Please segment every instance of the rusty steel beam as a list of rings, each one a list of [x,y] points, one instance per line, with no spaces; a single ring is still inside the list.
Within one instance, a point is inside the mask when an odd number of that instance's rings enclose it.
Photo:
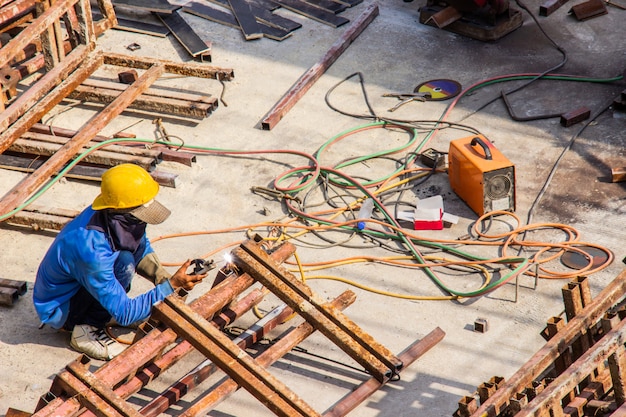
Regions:
[[[73,219],[78,213],[68,211],[58,209],[56,210],[52,210],[48,208],[41,208],[30,205],[28,207],[6,220],[7,224],[26,226],[31,228],[34,230],[52,230],[59,231]]]
[[[560,375],[553,381],[536,397],[524,408],[514,416],[519,417],[529,417],[539,415],[541,410],[545,411],[557,408],[556,415],[559,415],[559,409],[562,413],[562,406],[561,402],[562,398],[575,389],[580,382],[594,372],[598,365],[606,360],[620,349],[623,356],[624,346],[626,339],[626,319],[623,319],[618,326],[609,332],[570,366],[567,370]],[[622,359],[622,365],[625,365]],[[624,372],[623,368],[620,372]]]
[[[161,372],[169,367],[191,350],[191,346],[184,341],[161,356],[163,350],[177,339],[176,333],[170,329],[163,330],[155,328],[142,338],[130,346],[121,354],[98,369],[94,372],[102,382],[112,387],[118,385],[130,375],[134,375],[128,382],[115,390],[116,394],[125,398],[138,391]],[[207,318],[212,316],[231,302],[234,298],[255,282],[248,274],[244,273],[240,275],[231,274],[219,284],[215,286],[209,291],[191,302],[190,306],[198,313]],[[80,410],[80,404],[75,398],[69,398],[65,400],[56,399],[47,405],[41,402],[37,408],[36,417],[65,416],[72,416]],[[272,259],[278,262],[283,262],[295,253],[295,246],[289,242],[285,242],[272,253]],[[242,310],[254,304],[245,305],[243,300],[237,304]],[[84,417],[94,416],[89,412],[85,412]],[[237,313],[228,316],[235,317]],[[140,373],[136,372],[141,369]]]
[[[311,324],[304,322],[281,337],[266,350],[255,359],[257,363],[264,367],[268,367],[277,361],[312,334],[316,330]],[[234,380],[229,378],[224,381],[214,388],[208,393],[195,401],[193,405],[186,409],[179,417],[193,417],[206,414],[209,410],[213,408],[230,395],[241,387]],[[333,307],[339,310],[343,310],[353,303],[356,299],[356,295],[351,291],[346,291],[330,303]],[[292,309],[288,308],[289,313],[293,313]]]
[[[124,67],[130,67],[138,69],[145,69],[157,64],[162,64],[165,68],[165,72],[170,73],[201,78],[216,79],[224,81],[229,81],[234,77],[234,73],[233,69],[223,68],[197,63],[193,63],[189,62],[183,63],[145,57],[138,57],[120,54],[110,53],[105,54],[104,60],[105,64],[114,65]]]
[[[35,4],[35,0],[15,0],[9,4],[0,8],[0,26],[13,19],[18,16],[32,12],[34,8]]]
[[[74,79],[84,74],[85,79],[89,74],[84,73],[88,70],[81,68],[77,75],[75,70],[82,64],[89,64],[89,68],[94,70],[101,61],[101,57],[96,57],[97,63],[85,62],[89,50],[84,45],[80,45],[70,53],[63,62],[47,73],[32,87],[17,98],[0,116],[0,132],[5,131],[0,138],[0,152],[6,150],[6,142],[16,138],[28,129],[28,125],[24,127],[22,132],[8,136],[5,130],[13,123],[19,119],[28,118],[27,111],[33,109],[37,104],[37,108],[44,107],[39,118],[49,111],[52,107],[60,102],[64,97],[56,97],[62,95],[66,91],[71,91],[82,82],[82,78],[77,84],[75,81],[65,88],[55,94],[49,91],[56,87],[58,88],[65,83],[69,83]],[[31,125],[39,120],[27,121]],[[50,102],[49,104],[43,105],[39,103]]]
[[[182,301],[179,296],[171,295],[162,302],[155,305],[153,315],[170,327],[187,340],[199,351],[212,361],[265,406],[280,417],[317,417],[320,415],[300,398],[283,383],[256,362],[247,353],[237,346],[225,335],[211,325]]]
[[[169,407],[179,401],[185,394],[189,392],[210,376],[218,369],[211,361],[207,359],[140,409],[140,413],[145,417],[156,417],[167,410]],[[273,329],[286,320],[293,313],[287,306],[282,305],[268,313],[243,333],[232,341],[242,349],[246,349],[258,341]],[[220,327],[213,321],[211,323],[218,328]]]
[[[132,85],[100,113],[92,117],[74,137],[63,146],[53,155],[36,171],[21,181],[6,194],[0,201],[0,213],[7,213],[15,208],[55,173],[87,143],[103,129],[110,120],[117,116],[139,95],[163,73],[164,69],[163,65],[155,65],[148,70]]]
[[[377,390],[382,387],[382,384],[374,378],[370,378],[339,401],[323,414],[324,417],[340,417],[346,415],[365,400]],[[438,343],[444,338],[445,332],[441,329],[438,326],[423,338],[415,342],[398,355],[405,365],[408,366],[414,362]]]
[[[484,403],[479,408],[472,416],[477,417],[496,417],[506,405],[508,401],[515,393],[520,392],[547,369],[564,351],[568,350],[573,342],[583,333],[587,332],[591,327],[596,325],[608,309],[621,300],[626,292],[626,270],[624,270],[599,293],[592,302],[577,315],[569,321],[559,333],[553,337],[523,366]]]
[[[367,8],[351,25],[331,47],[319,61],[300,77],[285,95],[279,100],[262,120],[261,125],[264,130],[271,130],[324,73],[371,22],[379,13],[378,5],[374,3]]]
[[[325,307],[318,301],[318,297],[303,283],[297,280],[293,275],[286,271],[279,270],[258,245],[249,241],[243,243],[240,247],[232,251],[233,256],[239,267],[248,273],[291,307],[346,353],[360,364],[381,382],[388,380],[402,367],[402,362],[392,353],[343,314]]]

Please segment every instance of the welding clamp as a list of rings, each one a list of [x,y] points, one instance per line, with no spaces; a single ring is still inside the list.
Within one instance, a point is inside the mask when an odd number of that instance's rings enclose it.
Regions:
[[[193,259],[192,262],[194,268],[190,275],[198,275],[205,274],[216,267],[214,260],[210,259],[211,260],[204,260],[199,258],[197,259]]]

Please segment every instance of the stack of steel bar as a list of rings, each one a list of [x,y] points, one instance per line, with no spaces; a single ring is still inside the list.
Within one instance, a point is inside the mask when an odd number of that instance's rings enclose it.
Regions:
[[[283,417],[306,416],[344,416],[400,372],[402,365],[408,366],[442,339],[445,334],[438,327],[396,357],[340,312],[355,301],[355,293],[346,291],[330,302],[318,303],[316,295],[302,283],[296,284],[289,275],[281,271],[280,264],[296,251],[290,242],[275,247],[268,256],[257,242],[246,242],[237,252],[238,260],[219,271],[212,289],[188,304],[180,295],[174,294],[155,306],[150,321],[143,325],[133,343],[122,354],[92,372],[94,366],[84,355],[74,361],[55,377],[50,391],[40,398],[34,416],[75,416],[90,417],[96,415],[123,416],[156,416],[165,413],[188,393],[211,375],[220,370],[230,376],[197,397],[181,414],[188,417],[203,415],[240,387],[244,388],[275,414]],[[266,369],[317,330],[322,333],[371,372],[371,376],[323,414],[317,412]],[[205,360],[138,410],[132,404],[131,397],[195,349],[207,356]],[[278,289],[278,296],[288,301],[266,315],[233,341],[219,330],[235,321],[267,296],[268,287],[253,285],[260,276],[262,280],[273,282],[271,290]],[[268,332],[303,311],[292,306],[308,304],[305,320],[295,327],[290,327],[267,349],[254,348],[255,356],[247,350],[262,339]],[[23,415],[18,410],[10,409],[6,416]],[[252,258],[249,263],[244,259],[246,255]],[[290,292],[299,293],[291,298]]]
[[[0,305],[11,306],[18,298],[18,297],[26,293],[27,289],[27,283],[24,281],[13,280],[0,278]]]
[[[128,108],[134,107],[176,115],[185,114],[196,118],[205,117],[218,103],[204,94],[163,92],[151,85],[164,73],[229,81],[234,77],[233,70],[196,63],[184,63],[118,54],[106,54],[95,49],[96,35],[115,24],[116,18],[110,0],[97,0],[97,6],[103,18],[96,22],[92,20],[91,5],[88,0],[36,0],[33,5],[26,0],[17,0],[9,4],[0,4],[0,33],[9,39],[0,50],[0,67],[3,73],[0,79],[3,94],[0,99],[0,154],[10,155],[11,151],[39,153],[41,161],[33,172],[21,181],[0,199],[0,215],[5,215],[21,205],[30,196],[92,142],[104,140],[98,134],[116,117]],[[35,129],[39,121],[57,105],[73,95],[85,98],[81,94],[106,105],[103,109],[84,122],[81,128],[72,133]],[[116,155],[114,159],[109,150],[91,154],[92,162],[114,164],[129,161],[150,168],[155,162],[155,155],[137,155],[137,150],[125,149],[124,156]],[[104,65],[125,68],[120,74],[120,83],[113,82],[95,85],[89,78]],[[2,14],[3,7],[21,7],[19,13],[32,13],[31,19],[14,25],[8,13]],[[20,83],[27,75],[31,84],[23,89]],[[171,182],[167,175],[162,181]],[[3,23],[2,16],[8,21]]]
[[[475,395],[463,397],[459,402],[459,407],[453,415],[461,417],[503,417],[554,416],[581,417],[602,416],[621,417],[626,416],[626,349],[624,344],[626,340],[626,311],[623,305],[623,297],[626,291],[626,269],[592,300],[587,279],[582,277],[573,280],[562,288],[566,315],[565,319],[559,316],[550,318],[542,334],[548,341],[538,352],[507,381],[500,377],[495,377],[479,386]]]

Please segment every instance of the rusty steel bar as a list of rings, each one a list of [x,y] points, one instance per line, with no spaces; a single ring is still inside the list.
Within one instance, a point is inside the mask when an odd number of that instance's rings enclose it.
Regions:
[[[234,257],[242,262],[241,267],[258,280],[308,321],[313,323],[316,328],[375,376],[382,382],[391,377],[402,367],[402,362],[385,347],[376,341],[343,314],[323,307],[317,300],[317,296],[305,284],[298,281],[293,275],[286,271],[280,271],[257,245],[249,241],[244,243],[237,249],[233,250]]]
[[[89,371],[85,365],[89,363],[89,359],[84,355],[67,365],[66,368],[72,375],[78,379],[95,394],[113,408],[118,413],[124,416],[131,417],[141,417],[140,413],[112,391],[109,387],[102,383],[93,373]],[[94,408],[94,406],[99,406],[100,402],[96,404],[89,403],[84,405],[89,408],[92,412],[99,412],[99,408]]]
[[[99,379],[110,386],[116,386],[130,375],[134,375],[127,382],[116,389],[115,393],[123,398],[127,397],[138,391],[161,373],[170,367],[192,350],[192,346],[186,341],[180,343],[161,356],[161,352],[177,338],[176,333],[172,329],[161,330],[157,328],[151,331],[144,337],[132,345],[121,354],[105,364],[95,372]],[[234,299],[238,295],[253,284],[254,280],[247,274],[238,275],[231,274],[209,291],[191,302],[190,306],[205,318],[211,317]],[[221,318],[227,325],[229,317],[232,320],[247,311],[259,302],[263,297],[259,289],[255,289],[229,308],[230,312],[226,311]],[[71,398],[59,405],[57,400],[54,404],[55,409],[51,410],[46,406],[39,407],[35,417],[48,417],[51,412],[56,416],[70,416],[77,412],[80,405],[76,400]],[[274,260],[281,263],[294,254],[296,247],[292,244],[286,241],[274,251],[271,256]],[[82,414],[83,417],[94,417],[93,413],[87,411]],[[135,372],[141,367],[141,372]]]
[[[520,392],[542,373],[565,351],[570,348],[573,341],[597,323],[608,309],[621,299],[626,291],[626,270],[624,270],[599,293],[592,302],[570,321],[566,325],[559,333],[552,338],[522,367],[485,402],[479,408],[472,416],[479,417],[496,417],[509,400],[516,392]]]
[[[265,351],[256,358],[257,363],[264,367],[269,367],[309,336],[316,330],[311,324],[304,322],[281,337]],[[240,388],[240,386],[233,379],[227,378],[203,397],[195,401],[193,405],[186,409],[179,417],[193,417],[206,414],[208,411],[216,406],[228,396]],[[346,291],[330,303],[333,307],[339,310],[343,310],[353,303],[356,299],[356,295],[351,291]],[[294,312],[289,307],[288,312]]]
[[[89,119],[74,137],[64,145],[35,171],[12,188],[0,201],[0,213],[6,213],[14,209],[55,173],[70,159],[74,157],[78,151],[104,128],[108,122],[118,115],[131,104],[134,99],[145,91],[164,71],[164,65],[155,65],[145,72],[137,81],[121,94],[101,112]]]
[[[91,410],[100,417],[125,417],[103,399],[99,396],[75,376],[69,372],[64,372],[56,375],[54,382],[72,397],[77,404],[76,410],[81,407],[85,407]],[[63,411],[63,407],[59,407],[55,412],[54,416],[59,416],[64,414],[56,414],[59,410]]]
[[[339,401],[323,414],[324,417],[338,417],[346,415],[360,404],[382,386],[380,382],[373,378],[364,382],[358,387]],[[443,339],[446,333],[438,327],[437,327],[423,338],[415,342],[405,349],[399,356],[406,367],[410,365]]]
[[[218,369],[211,361],[207,359],[161,393],[140,409],[140,413],[145,417],[156,417],[168,409],[173,404],[179,401],[183,395],[190,391],[211,375]],[[288,318],[293,312],[285,305],[281,305],[267,314],[261,319],[243,333],[232,341],[242,349],[246,349],[258,341],[278,325]],[[214,326],[218,327],[213,321]]]
[[[626,319],[623,319],[617,327],[608,333],[578,359],[564,372],[553,381],[536,397],[523,409],[515,417],[527,417],[536,416],[548,410],[554,409],[557,415],[562,411],[561,401],[563,397],[576,388],[580,381],[590,375],[597,368],[597,364],[606,360],[619,349],[624,349],[623,345],[626,339]]]
[[[17,16],[31,12],[34,8],[35,4],[35,0],[14,0],[11,4],[4,6],[0,9],[0,25],[2,25],[8,21],[15,18]]]
[[[2,132],[19,118],[25,115],[25,112],[37,104],[47,94],[56,86],[62,84],[64,84],[59,81],[64,80],[74,72],[78,66],[84,63],[87,56],[88,50],[84,45],[80,45],[70,53],[62,63],[44,75],[35,85],[25,92],[20,95],[0,116],[0,132]],[[10,145],[9,141],[13,136],[18,137],[28,129],[26,126],[21,132],[6,139],[7,134],[3,133],[0,143],[0,151],[4,151]],[[61,97],[44,107],[43,113],[40,118],[65,97]],[[78,83],[74,83],[65,90],[70,91],[82,82],[90,74],[85,74],[83,78]],[[102,60],[97,58],[88,66],[95,70]],[[83,69],[80,73],[81,75],[87,71]],[[70,83],[68,78],[64,83]],[[31,125],[39,120],[34,120]],[[36,58],[42,62],[41,58]],[[78,76],[73,74],[73,78]]]
[[[145,57],[138,57],[120,54],[110,53],[105,54],[104,60],[106,64],[141,69],[145,69],[157,64],[161,64],[165,66],[165,72],[170,73],[195,77],[201,78],[216,79],[224,81],[230,81],[234,76],[233,69],[227,68],[222,68],[203,64],[186,62],[182,63]]]
[[[247,353],[235,345],[228,337],[212,326],[190,308],[178,297],[172,295],[156,305],[153,314],[183,337],[191,342],[194,347],[214,362],[221,369],[234,379],[271,411],[281,417],[312,416],[320,415],[303,401],[284,384],[262,367],[257,364]]]
[[[0,49],[0,68],[4,67],[10,63],[14,55],[24,50],[30,43],[63,15],[68,9],[81,0],[59,0],[31,23],[16,36]]]

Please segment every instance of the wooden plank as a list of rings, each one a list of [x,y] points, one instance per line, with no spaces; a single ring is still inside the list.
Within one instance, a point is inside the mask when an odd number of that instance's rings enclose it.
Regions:
[[[253,14],[249,4],[244,0],[228,0],[232,11],[238,23],[243,35],[246,40],[260,39],[263,35],[262,31]]]
[[[165,14],[171,14],[181,6],[171,4],[165,0],[113,0],[114,6],[119,6],[126,7],[133,10],[138,10],[158,13]]]
[[[343,34],[331,47],[318,63],[317,63],[304,74],[299,79],[283,97],[268,113],[263,119],[261,125],[264,130],[271,130],[311,87],[321,76],[336,60],[359,35],[379,13],[378,5],[374,3],[367,8],[362,14]]]
[[[0,213],[7,213],[18,206],[66,163],[70,159],[74,156],[81,147],[99,133],[112,119],[120,114],[134,99],[145,91],[164,71],[164,65],[155,65],[140,76],[138,80],[118,96],[118,98],[101,112],[88,120],[76,136],[51,157],[36,171],[21,181],[6,194],[0,201]]]
[[[330,26],[336,28],[349,22],[349,20],[341,16],[338,16],[331,12],[327,11],[301,0],[274,0],[284,8]]]
[[[157,16],[186,50],[194,57],[209,53],[210,49],[204,41],[197,35],[193,29],[185,20],[180,13],[180,9],[169,15],[161,14],[156,14]]]

